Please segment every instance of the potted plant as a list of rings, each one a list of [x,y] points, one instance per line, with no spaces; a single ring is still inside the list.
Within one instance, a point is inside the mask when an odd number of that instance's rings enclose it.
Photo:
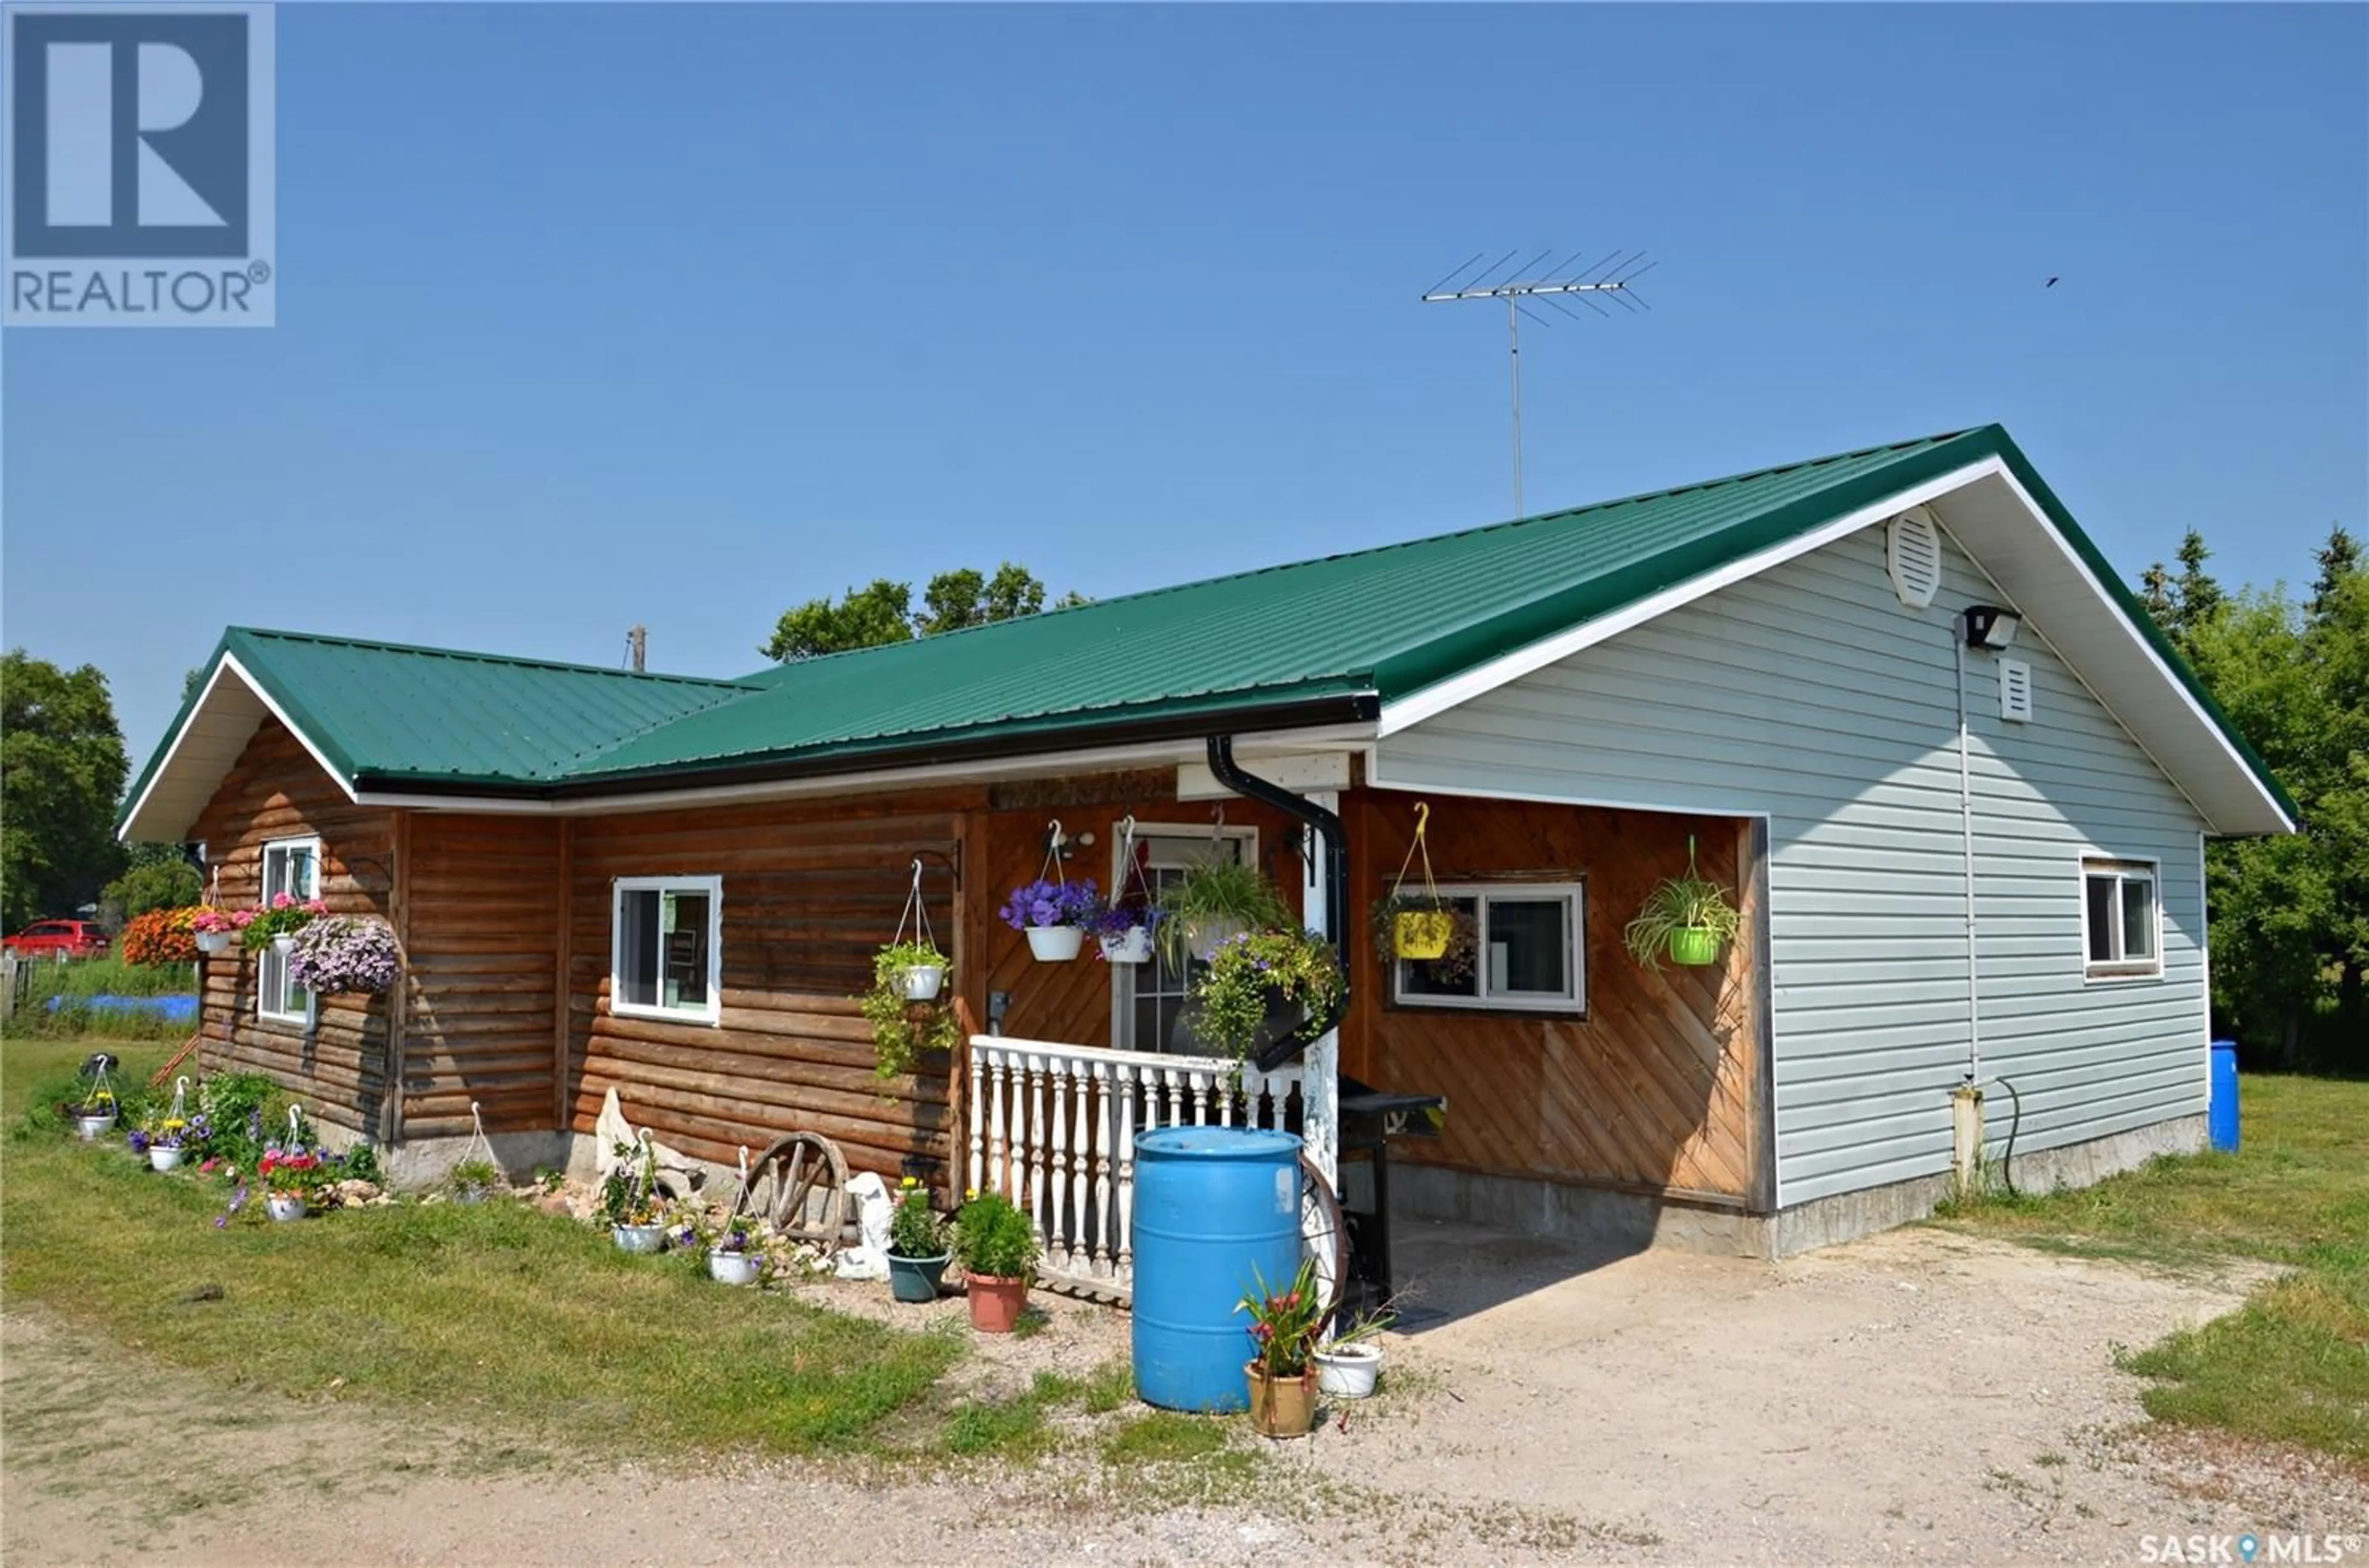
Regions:
[[[999,913],[1007,925],[1026,934],[1034,956],[1040,961],[1065,961],[1078,956],[1086,932],[1098,926],[1103,908],[1097,885],[1090,878],[1075,884],[1040,879],[1012,889]]]
[[[498,1165],[488,1158],[469,1158],[457,1162],[448,1173],[445,1179],[445,1189],[452,1201],[474,1206],[504,1185],[503,1177]]]
[[[1162,919],[1159,910],[1147,901],[1132,899],[1106,906],[1096,920],[1093,928],[1097,939],[1100,957],[1106,962],[1122,965],[1140,965],[1151,959],[1155,930]]]
[[[1346,986],[1336,949],[1309,933],[1286,930],[1241,934],[1217,948],[1188,990],[1192,1007],[1187,1023],[1196,1039],[1213,1053],[1246,1059],[1275,1028],[1294,1026],[1286,1018],[1295,1009],[1303,1020],[1329,1013],[1339,1003]]]
[[[863,1014],[873,1026],[878,1075],[886,1080],[911,1070],[921,1050],[951,1048],[960,1038],[959,1025],[951,1009],[938,1000],[948,962],[930,941],[891,943],[875,955],[875,986],[859,1000]]]
[[[1025,1307],[1029,1285],[1040,1248],[1032,1219],[999,1193],[973,1190],[956,1220],[955,1252],[963,1264],[972,1327],[983,1333],[1012,1333]]]
[[[294,948],[296,933],[327,912],[326,903],[317,898],[299,901],[285,891],[274,896],[268,909],[251,912],[242,931],[242,942],[249,952],[258,952],[268,944],[285,956]]]
[[[1192,868],[1162,890],[1159,900],[1160,937],[1173,966],[1182,970],[1189,957],[1207,960],[1226,941],[1249,933],[1287,928],[1295,924],[1281,894],[1273,882],[1253,866],[1230,859],[1215,859]]]
[[[1441,979],[1453,982],[1468,979],[1477,965],[1479,942],[1478,919],[1470,900],[1459,902],[1420,894],[1402,894],[1377,899],[1369,908],[1369,932],[1377,955],[1386,966],[1402,959],[1431,963]]]
[[[1723,888],[1697,874],[1694,838],[1689,835],[1688,869],[1684,876],[1665,878],[1647,897],[1635,918],[1624,928],[1624,944],[1638,964],[1657,971],[1664,955],[1681,966],[1702,966],[1714,962],[1722,946],[1734,938],[1741,925],[1741,916],[1728,901]]]
[[[253,910],[228,911],[210,906],[199,908],[192,918],[191,928],[198,951],[204,956],[216,956],[228,951],[253,917]]]
[[[392,927],[383,921],[347,916],[325,915],[309,921],[292,933],[293,950],[290,957],[289,979],[305,990],[321,994],[381,994],[393,987],[401,970],[399,951]]]
[[[118,1124],[119,1107],[116,1096],[107,1085],[103,1073],[78,1102],[68,1108],[81,1139],[87,1141],[102,1137]]]
[[[618,1143],[612,1150],[619,1159],[602,1183],[600,1209],[612,1228],[613,1243],[624,1252],[639,1254],[657,1253],[664,1245],[665,1229],[662,1223],[655,1148],[645,1138],[638,1146]]]
[[[893,1299],[911,1303],[925,1303],[936,1299],[943,1275],[951,1259],[943,1223],[933,1211],[928,1189],[917,1177],[906,1176],[901,1180],[898,1203],[891,1219],[887,1257]]]
[[[1395,1315],[1385,1310],[1359,1314],[1349,1325],[1312,1352],[1319,1392],[1351,1400],[1369,1397],[1374,1391],[1385,1356],[1378,1336],[1395,1321]]]
[[[736,1286],[756,1285],[761,1279],[764,1268],[764,1239],[756,1220],[744,1216],[736,1216],[723,1223],[707,1241],[706,1263],[710,1277],[719,1283]]]
[[[292,1221],[307,1214],[309,1197],[321,1185],[325,1172],[320,1156],[301,1147],[290,1150],[274,1147],[266,1150],[258,1163],[258,1173],[266,1186],[268,1213],[274,1221]]]
[[[203,1149],[210,1130],[206,1116],[202,1113],[187,1119],[172,1115],[152,1116],[128,1139],[134,1152],[145,1154],[154,1171],[169,1172],[181,1166],[193,1151]]]
[[[1251,1419],[1254,1430],[1269,1437],[1288,1438],[1307,1436],[1313,1425],[1317,1378],[1310,1363],[1323,1318],[1322,1293],[1316,1283],[1313,1260],[1303,1260],[1291,1282],[1281,1291],[1271,1290],[1254,1267],[1253,1288],[1243,1297],[1236,1310],[1248,1315],[1253,1355],[1246,1366]]]

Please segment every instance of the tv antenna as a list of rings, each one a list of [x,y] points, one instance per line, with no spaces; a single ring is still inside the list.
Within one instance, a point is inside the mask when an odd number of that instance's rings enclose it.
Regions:
[[[1544,328],[1554,325],[1530,306],[1533,301],[1574,320],[1586,319],[1563,302],[1569,299],[1602,316],[1611,315],[1598,301],[1599,296],[1631,312],[1651,309],[1633,292],[1633,281],[1659,263],[1646,259],[1643,252],[1616,251],[1596,263],[1574,269],[1573,266],[1585,252],[1577,250],[1551,263],[1552,246],[1509,270],[1507,266],[1520,252],[1518,246],[1476,272],[1472,269],[1486,253],[1477,253],[1421,296],[1424,303],[1503,299],[1506,307],[1511,395],[1511,427],[1515,518],[1524,515],[1523,459],[1519,355],[1520,319],[1526,316]]]

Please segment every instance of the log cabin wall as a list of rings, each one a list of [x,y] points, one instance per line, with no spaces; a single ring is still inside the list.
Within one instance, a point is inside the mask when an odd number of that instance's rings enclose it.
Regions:
[[[1562,1181],[1740,1206],[1751,1196],[1759,1151],[1754,1089],[1758,1044],[1752,932],[1748,929],[1713,967],[1646,971],[1629,957],[1622,927],[1658,879],[1684,872],[1688,835],[1695,836],[1700,875],[1736,889],[1750,852],[1750,823],[1721,818],[1453,797],[1434,797],[1427,839],[1438,880],[1584,883],[1585,1015],[1542,1015],[1396,1004],[1389,999],[1390,975],[1365,930],[1370,902],[1386,894],[1412,837],[1415,795],[1357,789],[1345,802],[1352,852],[1353,1008],[1343,1032],[1343,1071],[1381,1089],[1447,1094],[1449,1111],[1441,1140],[1401,1139],[1391,1158],[1486,1174]],[[1757,917],[1748,888],[1737,907]]]
[[[259,899],[262,849],[267,841],[317,836],[322,843],[321,894],[334,913],[388,917],[393,891],[393,815],[385,809],[356,807],[285,727],[267,716],[189,832],[205,845],[218,900],[225,908],[254,907]],[[391,998],[338,995],[318,998],[315,1027],[260,1018],[257,1005],[258,959],[236,947],[204,961],[200,1055],[201,1070],[267,1072],[301,1101],[309,1116],[349,1131],[377,1136],[384,1105]]]
[[[406,961],[398,1059],[403,1093],[399,1133],[406,1139],[468,1135],[471,1104],[479,1105],[487,1132],[549,1130],[554,1125],[562,843],[568,823],[528,816],[467,816],[409,812],[400,826],[408,846],[400,865]]]
[[[974,792],[574,818],[566,827],[568,1050],[563,1095],[571,1130],[590,1134],[606,1091],[615,1087],[628,1119],[691,1155],[729,1165],[743,1144],[755,1153],[787,1130],[817,1131],[839,1143],[853,1169],[895,1177],[908,1154],[949,1159],[953,1149],[952,1061],[925,1061],[922,1072],[886,1082],[876,1077],[871,1032],[853,998],[870,986],[874,953],[893,936],[909,891],[910,861],[924,856],[927,911],[941,944],[963,966],[953,871]],[[665,1021],[612,1013],[609,997],[614,878],[662,875],[721,876],[721,1024]]]

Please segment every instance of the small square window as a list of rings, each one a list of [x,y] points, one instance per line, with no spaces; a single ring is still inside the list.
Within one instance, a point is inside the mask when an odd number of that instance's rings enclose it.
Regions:
[[[2083,947],[2087,975],[2100,979],[2154,978],[2161,974],[2157,872],[2153,864],[2089,859],[2083,862]]]
[[[1504,884],[1442,888],[1443,902],[1459,915],[1459,933],[1470,933],[1444,957],[1431,960],[1402,959],[1393,965],[1393,1000],[1402,1005],[1570,1013],[1585,1010],[1584,891],[1580,885]]]
[[[621,877],[614,885],[611,1008],[616,1013],[715,1024],[720,1019],[720,877]]]

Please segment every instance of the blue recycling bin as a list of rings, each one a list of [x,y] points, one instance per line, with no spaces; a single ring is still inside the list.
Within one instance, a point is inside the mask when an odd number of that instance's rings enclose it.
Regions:
[[[1235,1309],[1258,1279],[1279,1288],[1294,1276],[1300,1259],[1299,1138],[1266,1129],[1179,1126],[1145,1132],[1137,1139],[1132,1237],[1134,1254],[1132,1360],[1137,1392],[1147,1402],[1162,1408],[1196,1412],[1239,1411],[1249,1404],[1245,1366],[1252,1355],[1248,1318]]]
[[[2240,1148],[2239,1088],[2236,1041],[2219,1040],[2212,1042],[2208,1110],[2208,1127],[2210,1145],[2214,1150],[2235,1152]]]

